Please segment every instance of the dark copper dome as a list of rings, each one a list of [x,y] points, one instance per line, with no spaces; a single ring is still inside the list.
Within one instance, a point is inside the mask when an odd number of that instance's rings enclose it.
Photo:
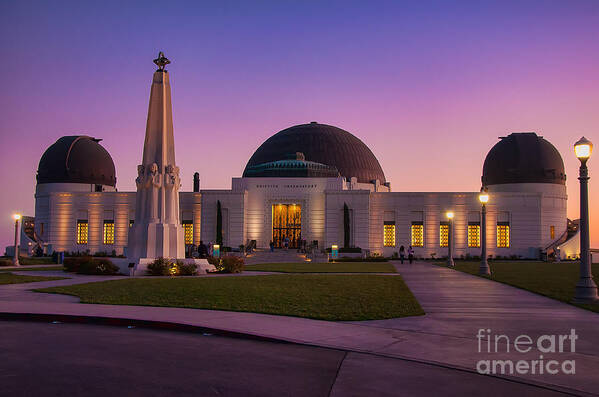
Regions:
[[[486,157],[483,168],[482,182],[484,186],[501,184],[520,183],[548,183],[565,185],[566,178],[563,161],[559,152],[551,143],[531,131],[526,133],[513,133],[506,137],[502,137],[500,141],[490,150]]]
[[[75,183],[94,184],[116,186],[116,176],[114,163],[109,153],[97,142],[101,140],[86,136],[65,136],[60,138],[45,151],[40,160],[37,175],[38,184],[49,183]]]
[[[259,165],[289,159],[290,155],[300,152],[304,154],[306,161],[317,163],[336,168],[341,176],[348,178],[357,177],[358,182],[367,183],[377,179],[382,183],[386,182],[383,171],[378,161],[370,149],[359,139],[350,133],[334,126],[312,122],[308,124],[297,125],[283,130],[267,139],[255,152],[249,160],[242,176],[247,177],[263,176],[274,177],[283,177],[287,174],[270,171],[264,175],[258,175],[252,171]]]

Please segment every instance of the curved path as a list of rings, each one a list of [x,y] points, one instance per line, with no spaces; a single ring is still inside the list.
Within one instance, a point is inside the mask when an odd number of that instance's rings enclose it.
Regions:
[[[54,302],[26,299],[28,289],[90,281],[89,276],[79,276],[75,279],[26,284],[19,284],[22,288],[0,286],[0,313],[48,313],[60,315],[106,317],[110,318],[157,321],[228,331],[271,339],[369,354],[387,358],[408,360],[441,368],[451,368],[475,374],[477,361],[496,359],[525,360],[539,360],[539,352],[535,350],[528,353],[506,353],[504,339],[498,345],[498,353],[479,352],[476,335],[480,329],[491,329],[492,335],[505,334],[512,341],[517,335],[525,334],[535,339],[542,335],[569,334],[573,327],[579,338],[576,342],[576,351],[544,355],[544,359],[575,360],[576,374],[525,374],[497,375],[505,379],[542,386],[579,395],[599,393],[599,324],[599,315],[519,289],[449,269],[424,263],[397,265],[398,270],[427,313],[425,316],[353,323],[330,322],[289,317],[247,313],[175,308],[77,304],[69,302]],[[21,296],[9,301],[10,289]]]

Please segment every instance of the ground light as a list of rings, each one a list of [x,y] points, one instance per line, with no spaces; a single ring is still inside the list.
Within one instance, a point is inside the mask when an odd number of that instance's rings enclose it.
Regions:
[[[334,260],[338,258],[338,245],[332,245],[331,248],[331,258]]]
[[[581,164],[579,170],[580,194],[580,278],[576,286],[574,300],[577,303],[595,303],[599,301],[599,297],[597,291],[597,286],[593,280],[591,269],[590,242],[589,233],[588,194],[588,169],[586,164],[592,153],[593,144],[584,137],[574,144],[576,157],[580,160]]]
[[[17,213],[13,214],[14,215],[12,216],[15,221],[15,229],[14,246],[14,250],[13,265],[16,266],[20,266],[19,259],[19,251],[18,247],[19,241],[19,220],[21,219],[21,215]]]
[[[487,258],[486,226],[486,204],[489,200],[489,195],[484,188],[479,195],[478,198],[482,205],[481,212],[481,231],[480,235],[481,241],[481,262],[479,268],[479,274],[484,275],[490,275],[491,273]]]
[[[454,212],[450,211],[446,211],[446,216],[448,219],[448,254],[447,265],[450,267],[454,267],[455,265],[453,258],[453,224]]]

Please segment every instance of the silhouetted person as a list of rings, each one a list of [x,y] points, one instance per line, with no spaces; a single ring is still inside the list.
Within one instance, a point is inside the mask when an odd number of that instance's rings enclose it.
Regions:
[[[399,253],[401,264],[405,263],[404,262],[405,256],[405,249],[403,245],[401,245],[399,249]]]
[[[413,262],[414,255],[414,251],[411,245],[410,245],[408,249],[408,255],[409,263],[412,264]]]

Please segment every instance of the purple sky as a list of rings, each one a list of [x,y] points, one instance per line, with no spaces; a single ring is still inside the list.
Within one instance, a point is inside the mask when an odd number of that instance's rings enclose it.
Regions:
[[[0,146],[2,162],[0,177],[5,193],[0,196],[0,214],[4,214],[5,226],[0,229],[0,247],[12,243],[12,211],[33,215],[35,175],[40,155],[61,136],[83,133],[100,138],[116,163],[118,190],[133,191],[136,166],[141,159],[153,60],[162,49],[170,60],[177,161],[182,170],[183,190],[191,190],[193,172],[199,171],[203,188],[230,188],[230,177],[240,176],[250,155],[267,137],[291,125],[313,121],[336,125],[360,137],[378,158],[394,191],[478,191],[482,164],[486,154],[499,137],[515,131],[536,131],[553,143],[563,155],[568,177],[569,217],[578,217],[577,162],[571,146],[582,134],[599,144],[599,1],[593,1],[401,2],[246,1],[234,2],[110,2],[38,2],[5,0],[0,5],[0,23],[4,79],[1,100]],[[599,244],[599,161],[591,159],[591,244]]]

